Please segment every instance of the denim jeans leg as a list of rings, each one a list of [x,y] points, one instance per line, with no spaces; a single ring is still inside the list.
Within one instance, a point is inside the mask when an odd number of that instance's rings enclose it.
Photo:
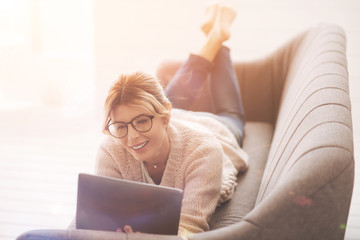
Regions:
[[[212,93],[213,103],[215,110],[216,115],[220,116],[237,138],[240,145],[242,140],[243,135],[245,120],[244,108],[243,107],[240,90],[237,79],[236,74],[234,70],[230,55],[230,50],[226,47],[223,46],[219,51],[214,61],[214,66],[211,73],[210,78]]]
[[[242,144],[244,122],[245,120],[243,107],[238,83],[231,59],[229,49],[225,47],[221,47],[213,63],[199,56],[191,54],[188,59],[179,69],[164,91],[172,103],[173,107],[188,110],[193,110],[192,106],[196,103],[202,107],[196,111],[210,112],[212,116],[220,121],[228,127],[234,134],[240,145]],[[209,81],[210,87],[210,93],[203,93],[209,89],[205,89],[206,81]]]
[[[208,80],[208,76],[213,66],[213,63],[202,57],[192,54],[188,57],[188,60],[183,63],[167,86],[165,90],[167,96],[171,102],[174,108],[178,108],[188,110],[193,110],[192,107],[195,103],[199,103],[196,105],[200,105],[200,109],[196,109],[199,111],[208,111],[212,108],[211,99],[208,98],[207,94],[204,94],[206,83],[209,79]]]

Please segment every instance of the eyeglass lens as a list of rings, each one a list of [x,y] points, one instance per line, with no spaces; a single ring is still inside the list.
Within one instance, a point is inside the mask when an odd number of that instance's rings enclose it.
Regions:
[[[131,124],[134,129],[139,132],[146,132],[150,130],[152,126],[152,116],[142,115],[140,115],[128,123],[122,122],[117,122],[109,125],[109,132],[115,137],[120,138],[125,137],[128,133],[128,124]]]

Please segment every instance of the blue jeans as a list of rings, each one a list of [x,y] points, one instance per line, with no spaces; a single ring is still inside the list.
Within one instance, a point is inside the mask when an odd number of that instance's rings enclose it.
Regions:
[[[209,115],[217,119],[226,125],[235,136],[241,147],[244,133],[245,116],[238,82],[230,56],[230,50],[223,46],[218,52],[213,63],[199,56],[191,54],[188,59],[178,70],[168,85],[165,90],[166,94],[172,103],[173,107],[187,110],[198,111],[193,114],[204,114]],[[198,109],[192,109],[195,104]]]

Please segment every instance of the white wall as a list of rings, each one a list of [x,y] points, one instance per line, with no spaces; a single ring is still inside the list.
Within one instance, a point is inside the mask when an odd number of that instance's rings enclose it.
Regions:
[[[46,106],[62,108],[65,114],[70,116],[78,105],[83,92],[93,87],[94,80],[93,63],[93,8],[92,1],[84,0],[62,0],[0,0],[0,111],[16,111],[26,108],[35,108]]]
[[[194,1],[186,0],[154,0],[150,1],[138,0],[126,1],[122,0],[95,0],[95,36],[96,82],[100,101],[105,95],[110,83],[121,73],[138,69],[154,73],[157,65],[160,61],[170,58],[186,58],[188,53],[199,48],[203,40],[199,27],[203,18],[204,6],[213,1],[199,0]],[[350,78],[360,77],[360,69],[354,66],[360,61],[360,46],[356,43],[360,42],[359,14],[360,10],[360,0],[305,0],[301,1],[289,0],[228,0],[224,2],[236,8],[238,15],[232,28],[233,34],[228,44],[232,49],[233,59],[249,60],[263,56],[272,51],[295,35],[304,30],[323,22],[335,23],[344,28],[348,35],[348,50]]]

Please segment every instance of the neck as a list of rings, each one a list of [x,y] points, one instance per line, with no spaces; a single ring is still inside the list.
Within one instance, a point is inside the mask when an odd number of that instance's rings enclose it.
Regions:
[[[161,154],[157,157],[156,162],[149,162],[151,161],[146,162],[148,165],[156,169],[157,168],[161,167],[166,166],[167,161],[170,153],[171,146],[170,141],[168,136],[166,134],[166,136],[162,142],[162,150]]]
[[[166,164],[166,162],[164,163],[154,164],[150,162],[146,162],[146,164],[148,164],[152,166],[152,167],[156,169],[157,168],[160,166],[164,165],[165,164]]]

